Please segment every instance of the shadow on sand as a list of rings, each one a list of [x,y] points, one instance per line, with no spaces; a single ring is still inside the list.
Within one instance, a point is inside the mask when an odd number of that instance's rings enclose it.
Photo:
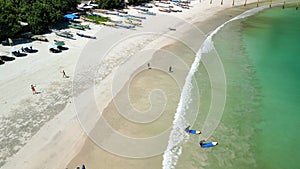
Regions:
[[[0,58],[1,60],[6,62],[7,61],[12,61],[16,59],[14,57],[4,56],[0,56]]]

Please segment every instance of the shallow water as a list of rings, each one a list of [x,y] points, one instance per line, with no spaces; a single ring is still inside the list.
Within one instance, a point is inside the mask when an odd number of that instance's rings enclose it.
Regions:
[[[300,164],[296,161],[300,158],[299,146],[295,145],[295,141],[299,139],[297,132],[300,128],[299,117],[299,108],[296,106],[300,99],[300,93],[298,88],[300,81],[298,76],[300,69],[299,65],[300,61],[297,52],[300,36],[299,32],[300,24],[300,13],[293,8],[287,8],[283,10],[280,8],[272,8],[272,10],[266,10],[254,16],[245,19],[232,22],[223,28],[213,39],[217,50],[208,55],[220,55],[225,70],[227,85],[226,107],[220,124],[214,134],[210,139],[219,141],[220,145],[212,149],[203,150],[199,148],[198,144],[199,138],[192,136],[184,147],[182,156],[180,158],[177,168],[280,168],[299,168]],[[206,71],[201,64],[200,68],[195,76],[201,84],[199,88],[201,92],[200,101],[202,101],[200,108],[198,117],[194,126],[196,128],[201,128],[205,117],[205,113],[208,109],[210,88]]]
[[[245,50],[256,69],[256,75],[262,87],[261,93],[263,97],[260,111],[258,113],[263,117],[263,122],[258,124],[260,131],[257,137],[257,157],[258,165],[264,168],[300,168],[300,163],[296,160],[300,158],[299,145],[294,143],[300,139],[299,132],[300,126],[299,119],[300,117],[298,104],[300,100],[300,89],[299,91],[300,81],[299,77],[300,69],[299,45],[300,33],[300,12],[291,7],[284,10],[280,8],[270,10],[267,10],[256,16],[251,17],[247,21],[243,23],[243,41],[246,45]]]

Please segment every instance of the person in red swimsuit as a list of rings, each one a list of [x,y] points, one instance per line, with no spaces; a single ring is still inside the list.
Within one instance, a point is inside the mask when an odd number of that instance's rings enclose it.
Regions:
[[[35,85],[31,85],[31,89],[33,93],[33,95],[37,93],[35,89]]]

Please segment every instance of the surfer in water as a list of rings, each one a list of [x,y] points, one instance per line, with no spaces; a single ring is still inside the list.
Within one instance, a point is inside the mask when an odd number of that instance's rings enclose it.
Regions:
[[[218,142],[206,142],[205,140],[201,140],[199,143],[201,148],[208,148],[213,147],[218,145]]]
[[[190,129],[190,126],[188,126],[185,130],[186,132],[192,134],[196,135],[200,135],[201,133],[201,131],[200,130],[196,130]]]

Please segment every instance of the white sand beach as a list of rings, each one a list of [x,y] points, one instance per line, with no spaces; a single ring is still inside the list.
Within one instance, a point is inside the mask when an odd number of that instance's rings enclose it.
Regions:
[[[171,54],[164,53],[155,57],[155,53],[161,49],[173,43],[190,28],[183,26],[188,23],[202,22],[209,19],[222,10],[232,7],[232,1],[225,1],[222,6],[218,0],[211,3],[207,0],[201,2],[192,0],[192,7],[176,13],[165,13],[159,12],[156,6],[152,11],[157,12],[157,16],[148,16],[143,22],[142,27],[138,27],[134,30],[108,27],[92,24],[91,29],[85,32],[98,38],[91,39],[75,36],[76,40],[59,37],[53,33],[45,35],[50,42],[33,41],[33,46],[38,52],[21,57],[0,66],[0,89],[1,93],[0,102],[1,107],[0,116],[0,130],[2,146],[0,152],[0,163],[4,164],[1,169],[21,168],[26,169],[72,169],[83,164],[89,169],[104,168],[161,168],[162,154],[158,154],[142,158],[125,158],[127,152],[112,153],[98,145],[95,140],[88,137],[86,133],[97,133],[95,126],[102,127],[99,121],[101,114],[113,128],[124,135],[135,137],[150,137],[171,128],[175,110],[186,75],[193,60],[177,62],[178,58],[174,59]],[[136,120],[148,122],[155,119],[156,115],[147,119],[133,119],[137,117],[133,114],[131,123],[122,120],[127,114],[130,118],[130,113],[123,115],[116,114],[118,106],[126,106],[126,102],[116,105],[111,99],[116,98],[122,98],[122,93],[129,80],[130,84],[128,88],[132,103],[138,112],[164,110],[162,115],[158,115],[160,120],[155,121],[156,127],[133,123]],[[48,49],[48,44],[53,43],[54,39],[63,41],[69,49],[58,54],[50,53]],[[153,90],[159,88],[165,92],[165,98],[172,98],[165,105],[155,106],[165,102],[161,94],[156,95]],[[160,151],[155,151],[153,147],[146,147],[144,151],[154,154]],[[158,147],[165,147],[168,137],[162,137],[167,139],[157,143]],[[33,95],[30,85],[36,85],[36,90],[41,93]],[[10,51],[10,47],[0,45],[0,51]],[[243,5],[244,1],[237,0],[234,5]],[[201,38],[205,37],[207,32],[199,31]],[[174,72],[168,73],[169,65],[173,66]],[[66,72],[69,78],[63,78],[62,69]],[[152,71],[148,71],[147,63],[151,63]],[[80,31],[73,29],[68,29],[74,34]],[[93,93],[92,98],[86,99],[89,93]],[[113,142],[113,136],[106,141]],[[155,81],[155,78],[162,78],[163,80]],[[257,2],[252,0],[246,3]],[[176,31],[168,29],[173,27]],[[100,143],[105,146],[106,142]],[[149,99],[152,101],[152,108]]]

